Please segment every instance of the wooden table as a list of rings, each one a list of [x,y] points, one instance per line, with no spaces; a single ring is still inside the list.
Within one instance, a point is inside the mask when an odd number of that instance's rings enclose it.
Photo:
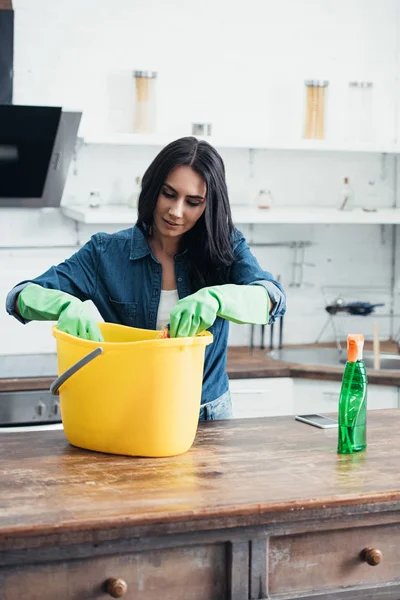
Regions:
[[[371,411],[369,415],[367,452],[352,456],[339,456],[336,452],[337,430],[319,430],[286,417],[201,423],[193,449],[183,456],[166,459],[137,459],[89,452],[69,446],[62,432],[1,434],[0,441],[0,599],[5,600],[87,600],[121,597],[137,600],[203,600],[279,598],[399,600],[400,596],[400,410]]]

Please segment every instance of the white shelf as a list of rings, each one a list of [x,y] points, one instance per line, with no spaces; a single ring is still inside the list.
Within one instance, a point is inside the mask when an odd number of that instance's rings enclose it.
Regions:
[[[267,210],[246,208],[232,206],[232,212],[234,223],[241,224],[341,224],[400,224],[400,209],[382,209],[376,212],[366,212],[361,209],[357,209],[348,212],[340,211],[334,208],[306,207],[292,207],[274,208]]]
[[[94,224],[98,225],[103,224],[126,224],[131,225],[137,221],[137,210],[126,207],[112,206],[93,208],[89,208],[77,206],[63,206],[62,211],[64,215],[78,222],[86,224]]]
[[[399,145],[395,144],[373,143],[334,143],[323,140],[305,140],[301,139],[290,142],[282,142],[253,137],[248,138],[238,137],[228,137],[218,138],[195,136],[199,139],[204,139],[217,148],[258,149],[292,151],[314,151],[347,152],[386,153],[392,154],[400,152]],[[105,134],[83,136],[84,143],[90,145],[115,145],[150,146],[163,147],[175,139],[189,134],[164,135],[160,134]]]
[[[246,207],[232,206],[233,220],[235,224],[356,224],[400,224],[400,209],[382,209],[376,212],[366,212],[360,209],[347,212],[343,212],[333,208],[305,207],[295,207],[273,208],[269,210],[259,210]],[[76,206],[65,206],[61,209],[66,216],[76,221],[87,224],[112,224],[131,225],[136,222],[137,214],[136,210],[125,207],[114,206],[100,207],[95,209]]]

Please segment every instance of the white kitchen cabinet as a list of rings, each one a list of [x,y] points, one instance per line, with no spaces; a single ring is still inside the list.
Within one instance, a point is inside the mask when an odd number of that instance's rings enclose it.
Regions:
[[[230,381],[230,388],[232,400],[234,418],[248,418],[294,414],[293,393],[293,380],[290,378],[254,378],[252,379],[235,379]]]
[[[230,379],[230,388],[232,400],[234,418],[246,418],[271,416],[337,412],[341,382],[331,381],[291,378]],[[383,408],[396,408],[400,406],[400,395],[399,388],[395,386],[389,386],[369,384],[368,391],[368,410]]]
[[[293,382],[294,409],[296,414],[337,412],[338,402],[341,384],[340,382],[303,379],[296,379]],[[394,386],[389,386],[369,384],[368,389],[368,409],[398,408],[399,404],[399,388]]]

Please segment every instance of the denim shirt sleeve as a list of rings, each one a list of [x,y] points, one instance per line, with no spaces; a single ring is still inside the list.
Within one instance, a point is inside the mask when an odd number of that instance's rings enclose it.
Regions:
[[[45,288],[56,289],[70,294],[78,298],[83,301],[93,299],[97,288],[97,276],[101,238],[97,233],[87,243],[68,259],[56,266],[52,266],[44,273],[33,279],[23,281],[16,285],[8,294],[6,300],[6,309],[8,313],[24,324],[29,322],[16,312],[15,307],[16,298],[23,288],[32,283],[38,284]]]
[[[274,306],[270,314],[269,324],[273,323],[279,317],[283,316],[286,311],[286,297],[281,284],[274,279],[272,274],[262,269],[257,260],[252,253],[245,239],[240,232],[237,231],[234,247],[234,252],[236,259],[235,263],[231,266],[231,280],[233,284],[250,285],[262,285],[266,290],[272,301]]]

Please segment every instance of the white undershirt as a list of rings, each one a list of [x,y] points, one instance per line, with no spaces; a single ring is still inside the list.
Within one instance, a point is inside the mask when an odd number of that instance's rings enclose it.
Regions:
[[[170,321],[170,314],[172,310],[178,302],[179,298],[177,290],[161,290],[161,295],[160,299],[158,312],[157,317],[157,324],[156,326],[157,330],[163,329]]]

